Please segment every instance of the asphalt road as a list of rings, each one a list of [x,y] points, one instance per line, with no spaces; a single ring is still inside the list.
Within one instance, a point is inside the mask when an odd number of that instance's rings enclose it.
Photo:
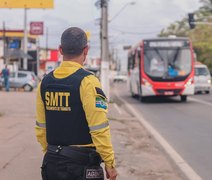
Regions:
[[[207,180],[211,180],[212,176],[212,109],[212,95],[201,94],[192,96],[188,98],[188,102],[184,103],[180,102],[180,97],[168,98],[160,98],[156,97],[149,99],[149,101],[145,103],[140,103],[137,99],[133,99],[128,91],[127,84],[123,83],[115,84],[115,88],[117,88],[120,96],[131,105],[165,138],[168,142],[181,156],[196,172],[202,179]]]

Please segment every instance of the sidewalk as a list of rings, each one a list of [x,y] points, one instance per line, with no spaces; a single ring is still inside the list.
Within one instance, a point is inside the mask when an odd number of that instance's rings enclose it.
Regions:
[[[117,168],[119,173],[118,180],[178,180],[183,179],[180,174],[176,169],[176,168],[165,154],[158,143],[156,142],[136,118],[128,111],[123,103],[112,93],[111,99],[113,103],[109,103],[109,111],[108,116],[110,123],[113,144],[115,151]]]
[[[0,121],[0,179],[3,180],[41,180],[40,169],[41,164],[43,155],[41,148],[36,139],[34,130],[35,122],[35,92],[25,93],[27,92],[14,92],[12,91],[8,93],[0,90],[0,100],[1,98],[0,107],[0,114],[1,112]]]

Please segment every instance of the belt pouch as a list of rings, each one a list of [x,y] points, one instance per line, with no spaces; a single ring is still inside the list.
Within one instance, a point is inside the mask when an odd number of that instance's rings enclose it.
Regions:
[[[86,167],[84,171],[84,179],[82,180],[104,180],[104,175],[103,168],[100,166],[89,166],[91,167]]]

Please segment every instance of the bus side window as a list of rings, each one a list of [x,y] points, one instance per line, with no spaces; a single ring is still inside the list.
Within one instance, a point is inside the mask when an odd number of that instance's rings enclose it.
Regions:
[[[128,72],[131,68],[131,64],[132,64],[131,60],[131,56],[129,54],[128,59]]]
[[[133,69],[139,65],[139,58],[140,60],[139,55],[141,53],[137,53],[137,50],[136,52],[130,53],[128,56],[128,70],[129,70]]]
[[[141,50],[138,50],[137,53],[138,55],[138,59],[141,59]]]
[[[135,57],[135,61],[134,68],[139,66],[140,56],[140,50],[137,50],[136,53]]]
[[[135,66],[135,54],[133,54],[132,57],[132,66],[131,66],[133,70]]]
[[[128,70],[133,69],[133,55],[131,53],[128,57]]]

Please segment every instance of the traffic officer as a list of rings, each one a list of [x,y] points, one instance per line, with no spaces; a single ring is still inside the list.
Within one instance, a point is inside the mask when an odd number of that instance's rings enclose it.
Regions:
[[[107,100],[105,95],[101,88],[100,82],[94,75],[83,69],[83,64],[86,58],[88,52],[87,37],[84,31],[76,27],[71,27],[64,31],[61,37],[61,44],[59,48],[60,52],[63,56],[63,61],[60,66],[53,71],[46,75],[38,86],[36,106],[36,136],[45,153],[41,171],[43,180],[70,180],[93,179],[100,180],[104,179],[103,170],[100,165],[103,160],[105,164],[106,177],[111,180],[115,180],[117,175],[115,167],[114,151],[112,147],[109,124],[106,115],[108,108]]]

